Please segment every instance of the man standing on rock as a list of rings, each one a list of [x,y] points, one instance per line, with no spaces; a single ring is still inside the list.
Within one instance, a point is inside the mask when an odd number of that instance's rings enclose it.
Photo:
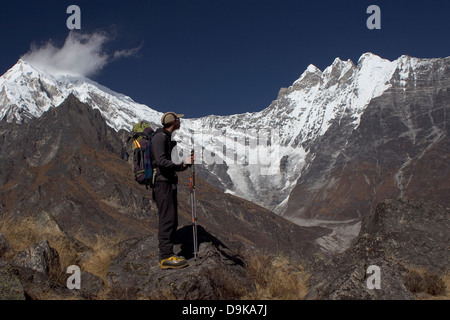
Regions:
[[[172,133],[180,128],[180,123],[183,115],[172,112],[168,112],[163,115],[161,121],[163,128],[158,129],[152,139],[152,163],[156,168],[155,185],[153,191],[153,198],[157,204],[159,220],[158,229],[158,235],[160,260],[159,265],[162,269],[173,269],[182,268],[188,266],[188,262],[183,258],[175,255],[173,249],[174,240],[178,224],[178,214],[177,191],[178,178],[176,172],[184,171],[191,166],[194,160],[193,154],[180,164],[176,164],[172,161],[171,154],[176,142],[171,140]]]

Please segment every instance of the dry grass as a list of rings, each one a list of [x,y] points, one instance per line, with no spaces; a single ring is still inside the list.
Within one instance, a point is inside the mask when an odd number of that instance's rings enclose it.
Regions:
[[[96,236],[94,241],[85,240],[80,242],[90,248],[90,252],[79,252],[75,249],[73,244],[48,214],[44,212],[38,217],[30,217],[20,220],[16,220],[12,218],[3,219],[0,223],[0,231],[13,248],[13,252],[8,252],[4,258],[8,260],[12,260],[15,254],[40,241],[47,240],[52,248],[58,252],[61,265],[61,278],[66,280],[67,276],[65,273],[66,268],[71,265],[78,265],[83,270],[91,273],[103,279],[104,280],[112,258],[118,254],[118,248],[117,244],[123,239],[121,237],[105,236]],[[75,235],[74,238],[84,239]]]
[[[443,300],[450,300],[450,272],[448,269],[447,271],[442,278],[446,287],[446,291],[444,297],[443,295]]]
[[[87,241],[81,232],[73,237],[91,249],[87,252],[77,252],[65,234],[51,218],[48,214],[44,213],[37,218],[26,218],[20,221],[11,219],[2,220],[0,224],[0,230],[14,250],[8,254],[11,261],[15,254],[40,241],[47,240],[52,248],[56,249],[59,255],[62,269],[58,279],[62,284],[67,279],[66,268],[74,264],[79,266],[81,270],[89,272],[105,280],[111,261],[119,252],[119,244],[123,239],[118,236],[96,236],[94,240]],[[265,255],[245,254],[248,270],[255,283],[256,292],[247,292],[242,287],[235,285],[232,279],[222,279],[223,290],[227,291],[228,295],[241,299],[273,299],[294,300],[303,299],[308,290],[306,283],[308,276],[301,265],[292,261],[283,255],[273,256]],[[61,298],[58,294],[42,292],[41,299],[52,300]],[[106,297],[108,293],[107,289],[98,299]],[[170,294],[165,297],[170,299]]]
[[[89,272],[105,280],[111,260],[119,253],[119,248],[118,244],[122,241],[121,237],[105,236],[98,236],[97,234],[95,243],[90,246],[92,249],[92,253],[90,257],[80,263],[80,268],[85,271]]]
[[[405,285],[413,294],[416,299],[421,300],[450,300],[450,273],[448,270],[443,276],[439,277],[435,274],[428,271],[424,269],[409,267],[407,273],[404,277],[404,281]]]
[[[304,269],[299,263],[292,261],[287,257],[283,255],[272,256],[266,255],[249,255],[246,259],[249,272],[255,281],[256,289],[256,293],[250,293],[242,298],[244,299],[271,300],[297,300],[304,299],[308,291],[307,283],[309,276]]]
[[[69,241],[64,233],[49,215],[44,212],[38,217],[29,217],[21,220],[17,220],[12,218],[3,219],[0,224],[0,232],[4,235],[6,239],[13,248],[15,252],[9,252],[6,257],[11,259],[15,253],[19,252],[34,244],[46,239],[52,248],[56,249],[58,252],[60,260],[62,266],[67,266],[78,263],[79,258],[78,254],[74,248],[72,243]]]
[[[65,272],[66,267],[74,264],[80,266],[81,270],[89,272],[105,280],[111,261],[119,252],[119,244],[123,239],[118,236],[98,236],[93,240],[83,244],[90,248],[89,252],[78,253],[72,243],[58,225],[47,213],[43,213],[37,217],[30,217],[20,220],[11,218],[0,220],[0,231],[13,248],[13,252],[8,252],[3,258],[11,261],[15,254],[40,241],[47,240],[52,248],[56,249],[59,255],[62,269],[60,279],[62,281],[67,279]],[[243,253],[249,272],[255,283],[256,291],[246,293],[241,290],[235,292],[237,298],[261,300],[267,299],[276,300],[297,300],[304,299],[308,291],[307,283],[309,276],[300,263],[293,261],[284,255],[269,255],[250,253]],[[427,300],[450,300],[450,270],[440,277],[423,269],[408,267],[408,271],[403,281],[407,287],[414,295],[416,299]],[[50,293],[41,298],[48,300],[59,299],[58,295],[54,296]],[[84,239],[81,235],[75,238]]]

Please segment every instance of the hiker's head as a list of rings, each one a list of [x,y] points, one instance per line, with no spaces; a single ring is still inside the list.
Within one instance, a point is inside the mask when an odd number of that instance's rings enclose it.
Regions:
[[[172,132],[180,128],[180,124],[181,120],[180,119],[185,115],[181,114],[177,114],[173,112],[166,112],[161,119],[161,122],[164,128]]]

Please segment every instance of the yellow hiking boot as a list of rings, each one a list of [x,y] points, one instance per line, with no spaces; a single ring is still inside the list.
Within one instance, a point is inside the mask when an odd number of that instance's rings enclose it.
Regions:
[[[172,256],[172,257],[165,259],[161,260],[159,263],[160,268],[163,269],[178,269],[183,268],[189,265],[187,261],[183,258],[175,256]]]

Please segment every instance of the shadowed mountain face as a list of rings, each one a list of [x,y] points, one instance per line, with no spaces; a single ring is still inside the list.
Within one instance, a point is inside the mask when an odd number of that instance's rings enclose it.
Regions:
[[[147,218],[152,205],[138,189],[135,193],[125,163],[119,156],[123,151],[121,139],[106,124],[98,111],[80,103],[71,95],[61,108],[52,108],[40,118],[23,125],[1,124],[2,143],[1,148],[1,199],[2,213],[17,217],[38,216],[45,212],[55,219],[62,229],[74,233],[82,229],[88,236],[121,232],[129,233],[142,232],[143,228],[137,221]]]
[[[126,161],[127,148],[123,146],[128,134],[124,131],[116,132],[107,125],[98,110],[94,110],[71,95],[61,106],[51,109],[40,117],[19,125],[1,122],[0,169],[0,215],[17,218],[50,216],[68,236],[90,239],[102,234],[119,236],[126,238],[155,234],[157,223],[157,211],[149,190],[134,181],[131,171],[131,165]],[[318,249],[315,239],[331,231],[323,228],[302,228],[252,203],[217,190],[199,178],[197,182],[198,215],[199,223],[213,234],[232,243],[274,251],[288,251],[309,255]],[[189,198],[189,172],[184,172],[180,174],[179,197],[180,226],[190,224],[191,216]]]
[[[450,180],[449,164],[450,160],[450,142],[449,138],[450,126],[450,77],[449,58],[427,65],[419,66],[406,77],[400,75],[397,70],[390,81],[392,87],[376,98],[372,100],[362,115],[359,126],[355,129],[350,116],[334,121],[326,133],[311,145],[310,158],[306,161],[311,164],[302,174],[291,194],[285,216],[297,218],[342,219],[356,218],[369,214],[382,199],[401,196],[422,197],[449,206]]]

